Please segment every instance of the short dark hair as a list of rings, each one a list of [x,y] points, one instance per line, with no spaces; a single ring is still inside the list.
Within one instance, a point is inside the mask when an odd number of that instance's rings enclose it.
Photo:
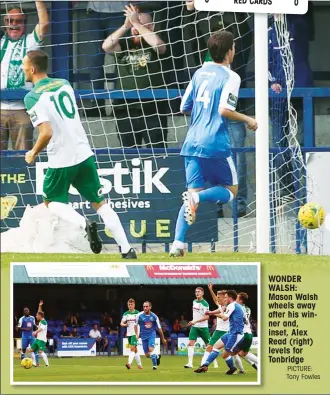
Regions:
[[[135,300],[132,298],[131,297],[128,301],[128,303],[135,303]]]
[[[244,292],[240,292],[239,294],[238,292],[238,295],[244,304],[248,301],[248,294]]]
[[[227,292],[227,296],[232,298],[234,300],[238,299],[237,298],[237,292],[234,290],[228,290]]]
[[[37,72],[47,72],[48,68],[48,54],[43,51],[39,50],[33,50],[26,53],[30,61],[33,65],[36,68]]]
[[[38,311],[37,314],[39,314],[43,319],[44,317],[44,312],[42,311]]]
[[[150,307],[151,309],[152,307],[152,303],[150,301],[146,301],[142,304],[148,303]]]
[[[218,31],[212,34],[209,39],[207,44],[208,50],[213,61],[217,63],[222,63],[224,60],[228,51],[232,49],[234,44],[234,37],[232,33],[228,31],[222,30],[223,31]]]

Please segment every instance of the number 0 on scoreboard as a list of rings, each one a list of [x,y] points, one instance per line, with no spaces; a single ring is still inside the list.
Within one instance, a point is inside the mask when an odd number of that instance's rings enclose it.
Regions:
[[[194,0],[194,3],[196,10],[203,11],[213,11],[236,12],[261,13],[300,14],[305,14],[308,10],[308,0],[234,0]]]

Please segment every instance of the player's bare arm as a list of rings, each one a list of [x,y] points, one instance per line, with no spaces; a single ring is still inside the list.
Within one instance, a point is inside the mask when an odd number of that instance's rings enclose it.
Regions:
[[[37,310],[38,313],[43,311],[42,307],[43,305],[43,300],[40,300],[38,307],[38,312]]]
[[[230,110],[227,108],[221,107],[219,111],[220,115],[230,120],[243,122],[247,124],[248,129],[255,131],[258,127],[258,125],[255,119],[239,112]]]
[[[42,328],[38,328],[37,330],[33,332],[33,336],[36,337],[38,333],[42,331],[43,329]]]
[[[40,41],[42,41],[45,34],[47,33],[49,24],[49,19],[47,9],[44,1],[37,1],[35,2],[38,16],[38,23],[35,28],[35,31]]]
[[[216,305],[218,305],[218,302],[217,297],[213,290],[213,285],[211,281],[208,285],[208,288],[211,294],[213,300]]]
[[[47,147],[48,144],[52,137],[52,130],[51,126],[49,122],[44,122],[38,126],[39,130],[39,135],[37,140],[33,148],[25,154],[25,160],[28,164],[32,164],[35,160],[37,156],[43,149]]]
[[[188,322],[188,326],[192,326],[196,324],[197,323],[199,323],[205,321],[209,319],[209,316],[208,315],[204,315],[204,316],[197,320]]]
[[[138,326],[137,323],[134,327],[135,334],[137,339],[139,339],[139,333]]]
[[[167,340],[165,338],[162,328],[157,328],[159,334],[161,338],[163,344],[165,345],[167,344]]]
[[[220,316],[222,312],[222,309],[220,308],[217,309],[212,311],[206,311],[206,314],[209,315],[216,315],[220,318],[221,318]]]
[[[128,327],[129,326],[127,322],[123,322],[125,321],[123,319],[120,324],[120,326],[124,327]]]

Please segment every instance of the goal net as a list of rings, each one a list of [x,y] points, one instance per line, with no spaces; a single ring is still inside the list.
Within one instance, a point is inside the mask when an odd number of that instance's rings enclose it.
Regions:
[[[165,46],[157,52],[144,42],[142,50],[135,31],[130,29],[120,42],[120,51],[106,56],[101,46],[107,36],[124,24],[124,19],[114,1],[111,9],[103,9],[101,14],[87,7],[87,2],[79,2],[69,10],[56,6],[51,15],[51,27],[42,48],[50,54],[51,76],[70,79],[77,93],[77,101],[82,121],[95,154],[104,193],[108,202],[119,214],[130,241],[140,250],[165,251],[173,240],[176,220],[181,203],[181,194],[185,189],[184,164],[179,152],[189,126],[189,117],[180,114],[179,107],[182,95],[193,74],[208,58],[206,43],[211,33],[220,29],[231,30],[235,36],[236,56],[232,68],[241,76],[242,88],[238,111],[254,116],[254,77],[253,14],[190,11],[180,2],[135,2],[144,17],[144,24]],[[271,247],[273,252],[303,252],[307,250],[307,235],[297,222],[297,210],[306,201],[307,191],[305,159],[300,147],[300,119],[291,96],[294,85],[294,71],[287,18],[270,19],[270,36],[274,40],[270,45],[270,86],[278,82],[283,92],[271,94],[269,119],[271,135],[270,173]],[[41,154],[35,166],[25,166],[24,155],[9,150],[2,158],[2,178],[3,188],[1,196],[1,231],[21,227],[7,233],[5,250],[83,252],[88,252],[84,235],[55,218],[50,218],[42,208],[42,184],[47,164],[47,157]],[[217,206],[207,204],[199,207],[197,223],[189,230],[187,239],[188,249],[194,251],[255,251],[256,230],[255,183],[255,145],[254,134],[246,130],[244,124],[231,122],[229,126],[234,158],[237,165],[240,190],[237,198],[231,205]],[[85,201],[71,187],[70,196],[73,207],[91,219],[99,221],[99,231],[109,251],[116,249],[111,235]],[[31,32],[38,19],[32,2],[20,2],[28,19],[27,31]],[[308,247],[321,250],[321,232]],[[70,240],[63,238],[64,229],[70,229]],[[28,221],[34,221],[34,226],[27,232]],[[2,3],[2,11],[11,3]],[[12,240],[21,240],[21,245],[15,244]]]

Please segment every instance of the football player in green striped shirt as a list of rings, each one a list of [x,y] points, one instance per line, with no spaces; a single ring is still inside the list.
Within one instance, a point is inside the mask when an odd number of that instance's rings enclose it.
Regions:
[[[33,82],[34,87],[24,98],[25,105],[33,126],[39,128],[39,134],[37,140],[32,149],[25,154],[25,160],[30,165],[34,162],[40,152],[47,147],[48,167],[43,184],[43,199],[50,212],[63,219],[73,224],[87,234],[91,250],[98,255],[102,249],[102,242],[99,236],[96,222],[91,223],[69,205],[69,189],[72,184],[85,200],[89,201],[113,236],[120,248],[123,259],[137,259],[136,253],[129,243],[118,215],[106,202],[95,162],[95,157],[80,118],[73,88],[67,80],[56,78],[49,78],[47,74],[48,64],[48,56],[44,51],[35,50],[27,52],[23,60],[22,68],[27,82]]]
[[[194,347],[198,337],[202,338],[206,347],[210,340],[210,335],[208,326],[208,322],[209,316],[204,313],[209,310],[209,305],[207,301],[203,298],[204,294],[204,289],[198,286],[195,290],[195,294],[196,298],[193,302],[192,311],[193,309],[193,320],[188,323],[191,328],[189,333],[188,354],[188,363],[183,367],[188,368],[192,368],[193,366]]]
[[[128,339],[128,343],[129,345],[130,351],[128,359],[128,363],[124,366],[129,370],[134,359],[136,360],[138,369],[142,369],[142,365],[140,357],[138,353],[137,344],[137,340],[135,330],[136,322],[136,318],[139,313],[139,311],[135,309],[135,300],[131,298],[127,301],[128,310],[123,315],[120,326],[127,327],[126,335]]]
[[[45,352],[47,340],[47,328],[48,324],[44,317],[44,313],[42,310],[43,301],[40,302],[36,316],[37,321],[39,322],[37,330],[32,334],[36,340],[32,344],[27,350],[27,352],[31,352],[31,356],[33,365],[36,365],[36,361],[35,354],[38,351],[40,357],[44,360],[46,367],[50,367],[49,366],[48,358]]]

